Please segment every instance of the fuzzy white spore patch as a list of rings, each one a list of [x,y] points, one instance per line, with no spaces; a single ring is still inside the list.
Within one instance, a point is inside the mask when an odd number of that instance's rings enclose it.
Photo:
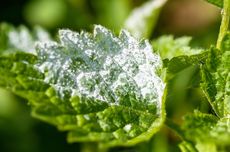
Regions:
[[[157,74],[158,69],[160,69],[162,65],[159,55],[153,53],[152,48],[148,41],[138,41],[126,31],[122,31],[118,37],[114,36],[110,31],[103,27],[96,25],[93,34],[92,34],[86,32],[76,33],[69,30],[60,30],[59,34],[60,38],[60,44],[55,42],[47,43],[42,43],[37,46],[39,61],[38,67],[46,76],[45,81],[52,84],[62,98],[67,90],[72,96],[75,95],[106,102],[111,105],[119,105],[129,101],[132,107],[136,103],[147,105],[154,104],[157,108],[161,108],[161,103],[164,87],[164,83]]]

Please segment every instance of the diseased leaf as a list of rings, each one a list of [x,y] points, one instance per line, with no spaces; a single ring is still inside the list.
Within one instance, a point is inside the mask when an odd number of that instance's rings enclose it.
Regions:
[[[45,99],[45,91],[48,85],[43,82],[44,75],[33,66],[37,62],[37,58],[35,50],[35,43],[38,41],[45,41],[51,39],[48,33],[39,27],[34,28],[34,32],[30,32],[26,27],[22,26],[16,28],[3,22],[0,26],[0,82],[0,86],[13,92],[18,95],[27,99],[30,99],[36,97],[33,101],[35,104],[38,100],[38,103],[42,103]]]
[[[13,53],[16,51],[20,51],[32,53],[34,54],[35,52],[35,42],[40,41],[46,41],[50,40],[50,36],[49,35],[46,31],[39,27],[35,27],[33,31],[34,32],[30,32],[25,26],[21,26],[17,28],[15,28],[9,24],[3,23],[1,24],[0,25],[0,54],[3,53]]]
[[[211,49],[205,65],[203,66],[202,71],[202,87],[209,101],[216,113],[219,117],[228,116],[230,115],[230,35],[228,32],[224,38],[222,42],[221,51],[213,48]]]
[[[130,15],[127,19],[125,23],[124,28],[126,29],[134,35],[135,37],[140,38],[149,38],[151,35],[154,28],[156,24],[161,10],[164,5],[167,1],[168,0],[151,0],[145,3],[141,6],[133,10]]]
[[[26,98],[28,97],[33,90],[31,88],[39,90],[44,85],[39,85],[32,82],[38,82],[38,81],[42,83],[43,81],[44,76],[36,69],[35,69],[33,65],[35,64],[37,57],[32,54],[21,52],[15,52],[17,53],[13,53],[5,55],[0,56],[0,73],[1,71],[0,80],[0,85],[6,87],[4,88],[12,90],[15,93]],[[25,90],[25,94],[20,94]],[[29,82],[25,82],[26,79]]]
[[[223,8],[223,0],[205,0],[208,2],[221,8]]]
[[[93,34],[85,32],[77,33],[67,30],[59,30],[60,43],[52,42],[39,43],[37,47],[37,56],[27,53],[23,53],[9,54],[1,56],[0,62],[1,68],[0,85],[10,89],[16,94],[29,100],[33,108],[33,116],[53,124],[57,126],[60,130],[69,131],[68,138],[69,142],[81,142],[88,141],[99,142],[104,146],[127,145],[132,145],[142,141],[147,140],[160,128],[165,118],[163,94],[165,85],[157,73],[162,66],[160,58],[157,54],[153,54],[151,46],[146,40],[140,42],[135,39],[126,31],[122,31],[118,37],[114,36],[110,31],[105,28],[100,26],[96,26]]]

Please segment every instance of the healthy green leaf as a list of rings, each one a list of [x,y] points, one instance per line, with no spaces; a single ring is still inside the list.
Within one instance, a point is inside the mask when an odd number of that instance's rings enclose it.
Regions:
[[[230,34],[228,33],[223,39],[222,43],[221,50],[218,50],[213,48],[211,49],[205,64],[202,68],[202,87],[209,101],[216,113],[219,117],[228,116],[230,115],[230,61]]]
[[[187,139],[200,143],[213,143],[219,145],[226,145],[230,144],[230,119],[227,117],[219,118],[215,116],[210,114],[206,114],[196,111],[194,112],[196,113],[189,115],[188,114],[185,118],[185,122],[182,127],[185,132]]]
[[[164,67],[166,67],[166,81],[171,79],[180,72],[192,66],[199,68],[201,64],[203,64],[206,58],[207,58],[208,52],[203,52],[203,53],[195,55],[191,55],[191,56],[184,55],[172,58],[171,60],[164,60]]]
[[[0,85],[10,88],[16,94],[29,100],[33,108],[33,115],[36,117],[55,125],[61,130],[69,131],[68,139],[70,142],[87,141],[92,141],[99,142],[104,146],[127,145],[132,145],[142,141],[147,140],[160,128],[165,118],[163,94],[164,90],[164,84],[157,73],[161,67],[161,62],[158,55],[152,53],[151,45],[146,41],[138,41],[131,36],[128,32],[122,31],[119,37],[114,36],[110,31],[100,26],[96,26],[93,34],[85,32],[77,33],[67,30],[59,30],[60,43],[54,42],[39,43],[37,47],[37,57],[31,54],[25,53],[8,54],[1,57],[0,61],[1,69]]]
[[[183,142],[179,144],[179,147],[182,152],[197,152],[197,149],[190,143],[186,141],[183,141]]]
[[[221,50],[215,49],[216,48],[211,48],[206,59],[201,68],[201,75],[202,81],[201,86],[211,105],[217,116],[210,114],[205,114],[197,111],[193,114],[186,116],[184,123],[182,127],[186,135],[186,139],[190,140],[196,143],[196,148],[200,151],[207,151],[207,150],[215,152],[218,151],[218,147],[222,147],[223,150],[225,146],[230,144],[230,107],[230,78],[229,74],[230,68],[230,33],[227,33],[223,39],[221,47]]]
[[[156,24],[160,13],[162,8],[167,1],[168,0],[151,0],[145,3],[141,6],[133,10],[130,15],[127,19],[125,23],[124,27],[136,37],[139,38],[149,38],[151,35],[154,28]]]
[[[175,38],[171,35],[164,35],[166,36],[161,36],[161,37],[157,39],[152,42],[152,45],[155,51],[159,52],[160,55],[162,59],[171,59],[178,56],[186,55],[188,56],[198,54],[202,52],[204,50],[200,49],[192,49],[189,45],[192,38],[187,36],[179,37],[180,38]]]
[[[206,58],[207,54],[203,49],[193,49],[189,46],[190,40],[191,42],[191,37],[185,37],[187,36],[176,38],[176,39],[171,35],[165,35],[153,41],[152,43],[154,50],[158,52],[163,60],[164,66],[166,69],[166,74],[165,78],[167,82],[171,79],[178,75],[186,69],[192,66],[195,67],[194,72],[196,72],[202,62],[204,62],[205,58]],[[193,75],[191,72],[191,76]]]
[[[223,8],[223,0],[205,0],[208,2],[221,8]]]

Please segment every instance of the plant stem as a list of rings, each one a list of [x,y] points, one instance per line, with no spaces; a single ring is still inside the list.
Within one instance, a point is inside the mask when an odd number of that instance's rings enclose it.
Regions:
[[[193,143],[189,140],[187,140],[183,131],[180,127],[180,126],[175,123],[171,120],[166,118],[165,125],[168,127],[177,134],[177,135],[182,141],[180,145],[181,150],[182,149],[186,148],[188,150],[184,150],[187,151],[194,152],[198,152],[196,148],[195,147],[194,143]]]
[[[221,43],[223,38],[225,34],[228,30],[229,25],[230,11],[230,0],[223,0],[224,2],[223,8],[221,13],[222,15],[222,19],[220,27],[220,29],[219,33],[216,47],[219,49],[221,48]]]
[[[180,127],[175,123],[171,120],[167,118],[166,118],[165,122],[166,126],[173,130],[183,141],[184,138],[184,134]]]

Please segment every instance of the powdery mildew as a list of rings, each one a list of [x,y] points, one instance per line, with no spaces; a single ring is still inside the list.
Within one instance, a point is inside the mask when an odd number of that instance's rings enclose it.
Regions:
[[[153,53],[151,46],[147,41],[139,41],[132,37],[128,32],[124,31],[120,33],[119,37],[115,37],[110,31],[103,27],[96,25],[93,34],[91,34],[86,32],[76,33],[69,30],[59,30],[60,40],[60,44],[55,42],[45,43],[39,43],[37,47],[40,62],[37,66],[46,76],[45,81],[52,84],[61,97],[65,97],[65,91],[69,91],[74,96],[79,96],[87,98],[92,98],[102,102],[106,102],[111,105],[120,105],[121,102],[138,102],[146,105],[153,104],[158,108],[160,108],[164,88],[164,84],[160,78],[156,73],[159,68],[161,68],[161,61],[158,55]]]

